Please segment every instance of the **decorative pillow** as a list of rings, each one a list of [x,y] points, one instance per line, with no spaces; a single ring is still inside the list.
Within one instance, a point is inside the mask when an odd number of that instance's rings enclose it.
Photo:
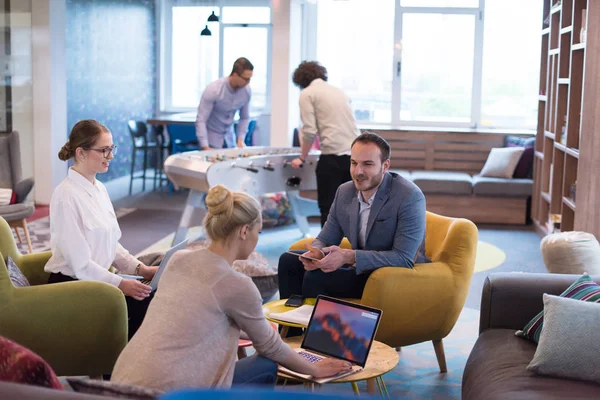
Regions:
[[[7,267],[9,276],[12,283],[14,287],[26,287],[31,285],[28,280],[23,274],[19,268],[14,262],[10,256],[8,256],[7,263]]]
[[[492,148],[484,166],[480,173],[481,176],[486,177],[492,177],[510,179],[512,178],[516,167],[522,154],[526,150],[522,147],[506,147],[504,148]]]
[[[594,282],[588,274],[584,274],[564,291],[559,297],[570,298],[576,300],[599,303],[600,301],[600,286]],[[516,332],[516,336],[531,340],[537,343],[539,340],[542,330],[544,322],[544,312],[543,310],[535,316],[523,329]]]
[[[535,146],[535,137],[531,138],[525,138],[514,136],[507,136],[504,142],[506,147],[524,147],[525,150],[521,156],[513,174],[513,178],[524,179],[532,179],[533,175],[533,169]]]
[[[570,378],[600,383],[600,342],[597,337],[600,330],[600,305],[561,297],[543,294],[545,326],[534,356],[527,369],[538,374],[564,378]]]
[[[152,400],[157,398],[163,394],[164,392],[160,390],[147,388],[139,386],[120,384],[108,381],[97,380],[82,378],[67,378],[67,381],[71,387],[75,392],[108,396],[112,398],[118,398],[140,400]]]
[[[0,337],[0,381],[5,381],[39,386],[57,389],[62,389],[62,386],[53,370],[41,357],[30,350],[4,337]]]
[[[8,205],[15,204],[16,202],[17,196],[16,192],[11,189],[4,188],[0,188],[0,205]]]

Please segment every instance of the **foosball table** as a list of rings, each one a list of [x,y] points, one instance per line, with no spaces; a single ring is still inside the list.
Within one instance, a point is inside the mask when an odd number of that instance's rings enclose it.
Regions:
[[[292,214],[298,227],[304,236],[309,234],[308,216],[319,216],[320,212],[316,201],[300,196],[300,191],[317,190],[315,171],[320,152],[311,151],[302,168],[295,169],[290,166],[291,161],[300,156],[300,148],[249,147],[243,148],[185,152],[172,155],[165,160],[164,171],[171,182],[178,187],[191,189],[173,241],[174,245],[185,239],[187,232],[198,213],[206,214],[205,197],[211,187],[221,183],[231,190],[242,191],[256,198],[267,193],[286,192],[290,205]]]

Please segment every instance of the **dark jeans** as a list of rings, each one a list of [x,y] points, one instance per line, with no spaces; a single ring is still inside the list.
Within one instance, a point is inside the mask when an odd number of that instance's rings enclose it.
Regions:
[[[151,301],[154,296],[155,292],[151,292],[150,296],[140,301],[134,299],[128,296],[125,296],[128,314],[128,338],[130,341],[141,325]],[[60,273],[51,273],[48,282],[50,284],[63,282],[76,281],[77,279],[71,277]]]
[[[277,374],[277,364],[271,360],[255,354],[255,355],[244,358],[236,362],[234,372],[232,385],[275,385]]]
[[[320,270],[305,271],[304,267],[299,258],[291,254],[285,253],[280,256],[278,268],[279,290],[281,299],[289,298],[293,294],[300,294],[306,297],[316,297],[320,294],[338,298],[361,298],[365,285],[370,273],[366,273],[357,275],[354,268],[343,266],[334,272],[326,273]],[[296,336],[301,334],[299,329],[290,328],[288,332],[288,336]]]
[[[332,204],[334,200],[337,189],[340,185],[352,179],[350,173],[350,155],[321,155],[316,168],[316,173],[318,197],[318,203],[321,215],[321,226],[324,226]]]

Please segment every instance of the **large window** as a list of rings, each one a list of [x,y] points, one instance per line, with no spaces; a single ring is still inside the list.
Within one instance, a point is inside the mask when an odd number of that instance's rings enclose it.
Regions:
[[[188,111],[197,107],[203,91],[208,84],[222,76],[229,75],[234,61],[240,57],[247,57],[254,65],[254,73],[250,86],[252,90],[251,113],[259,113],[269,106],[269,89],[270,55],[269,46],[271,31],[271,9],[269,0],[233,0],[211,1],[185,0],[167,0],[161,3],[162,38],[161,55],[161,110],[170,111]],[[207,22],[208,17],[213,13],[219,18],[219,22]],[[200,34],[206,27],[210,32],[210,36]]]
[[[341,88],[351,98],[356,119],[360,122],[388,125],[535,129],[537,117],[542,1],[496,0],[377,0],[377,5],[371,0],[319,0],[308,3],[305,27],[306,53],[303,58],[319,60],[328,70],[330,83]]]

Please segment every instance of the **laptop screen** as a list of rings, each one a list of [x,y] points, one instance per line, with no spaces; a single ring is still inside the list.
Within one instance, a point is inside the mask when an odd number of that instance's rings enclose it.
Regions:
[[[361,305],[323,296],[319,296],[316,303],[302,343],[302,348],[337,358],[347,360],[363,367],[365,366],[368,354],[377,330],[381,315],[381,310],[376,309]]]

